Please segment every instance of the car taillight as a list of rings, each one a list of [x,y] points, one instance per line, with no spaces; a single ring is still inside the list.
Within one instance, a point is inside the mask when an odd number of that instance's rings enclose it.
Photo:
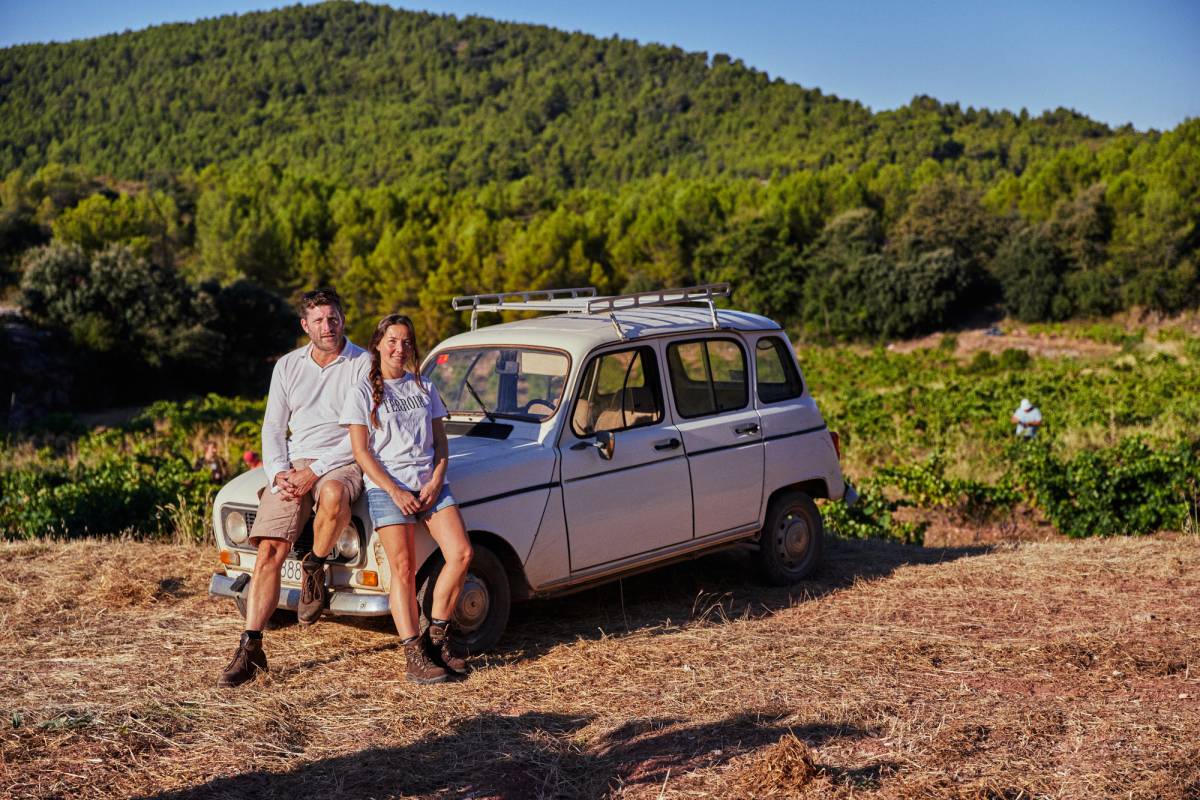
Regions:
[[[835,431],[831,430],[829,432],[838,459],[840,462],[841,456],[840,435]]]

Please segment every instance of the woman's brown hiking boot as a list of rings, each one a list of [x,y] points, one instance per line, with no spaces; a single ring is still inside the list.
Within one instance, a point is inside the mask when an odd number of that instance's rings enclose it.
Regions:
[[[218,685],[222,687],[235,687],[253,679],[258,673],[267,671],[267,660],[263,650],[261,638],[253,639],[248,634],[244,632],[234,656],[219,678]]]
[[[433,662],[443,667],[448,671],[460,676],[466,674],[468,670],[467,661],[452,652],[448,625],[431,625],[427,628],[426,635],[428,646],[428,654]]]
[[[449,676],[446,670],[431,661],[425,651],[424,643],[418,636],[411,641],[403,644],[406,662],[406,679],[417,684],[434,684],[446,681]]]

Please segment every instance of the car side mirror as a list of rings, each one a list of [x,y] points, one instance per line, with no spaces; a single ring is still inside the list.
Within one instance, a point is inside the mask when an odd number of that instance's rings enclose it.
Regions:
[[[596,432],[594,445],[597,449],[600,456],[606,460],[613,460],[615,449],[615,434],[611,431]]]

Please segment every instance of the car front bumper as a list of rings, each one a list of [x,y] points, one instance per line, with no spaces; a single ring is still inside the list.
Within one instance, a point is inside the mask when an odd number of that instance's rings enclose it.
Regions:
[[[331,614],[342,616],[382,616],[389,614],[389,603],[387,594],[360,594],[344,590],[331,592],[328,609]],[[240,590],[234,586],[240,577],[233,577],[220,572],[213,574],[209,586],[209,595],[217,597],[225,597],[236,600],[245,596],[248,582]],[[300,588],[280,587],[278,608],[297,609],[300,598]]]

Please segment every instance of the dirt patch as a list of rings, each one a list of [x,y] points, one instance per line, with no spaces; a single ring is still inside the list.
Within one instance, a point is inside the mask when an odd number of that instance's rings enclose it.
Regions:
[[[1110,358],[1120,353],[1122,349],[1116,345],[1103,343],[1077,337],[1044,333],[1035,334],[1020,326],[1006,325],[1003,329],[983,328],[957,331],[950,334],[939,332],[922,337],[889,344],[887,349],[892,352],[907,353],[922,349],[938,348],[946,335],[953,335],[957,343],[953,354],[966,360],[981,352],[987,352],[998,357],[1006,348],[1026,351],[1032,356],[1052,358]],[[994,335],[995,330],[1001,330],[1000,335]]]
[[[1000,545],[1015,542],[1065,542],[1070,540],[1054,528],[1037,509],[1021,505],[995,518],[984,521],[972,521],[957,511],[944,509],[923,509],[903,506],[892,513],[897,522],[924,525],[924,545],[931,548],[945,548]]]
[[[563,599],[517,606],[501,649],[479,660],[467,681],[433,688],[407,684],[394,634],[387,622],[324,622],[309,630],[291,624],[266,634],[271,674],[236,691],[213,686],[242,629],[232,605],[206,596],[214,553],[201,548],[129,542],[0,544],[0,796],[13,797],[473,797],[1079,797],[1187,798],[1200,786],[1200,631],[1193,622],[1200,595],[1200,541],[1191,536],[914,549],[890,543],[831,541],[820,578],[788,589],[765,589],[747,581],[748,560],[738,553],[718,555]]]

